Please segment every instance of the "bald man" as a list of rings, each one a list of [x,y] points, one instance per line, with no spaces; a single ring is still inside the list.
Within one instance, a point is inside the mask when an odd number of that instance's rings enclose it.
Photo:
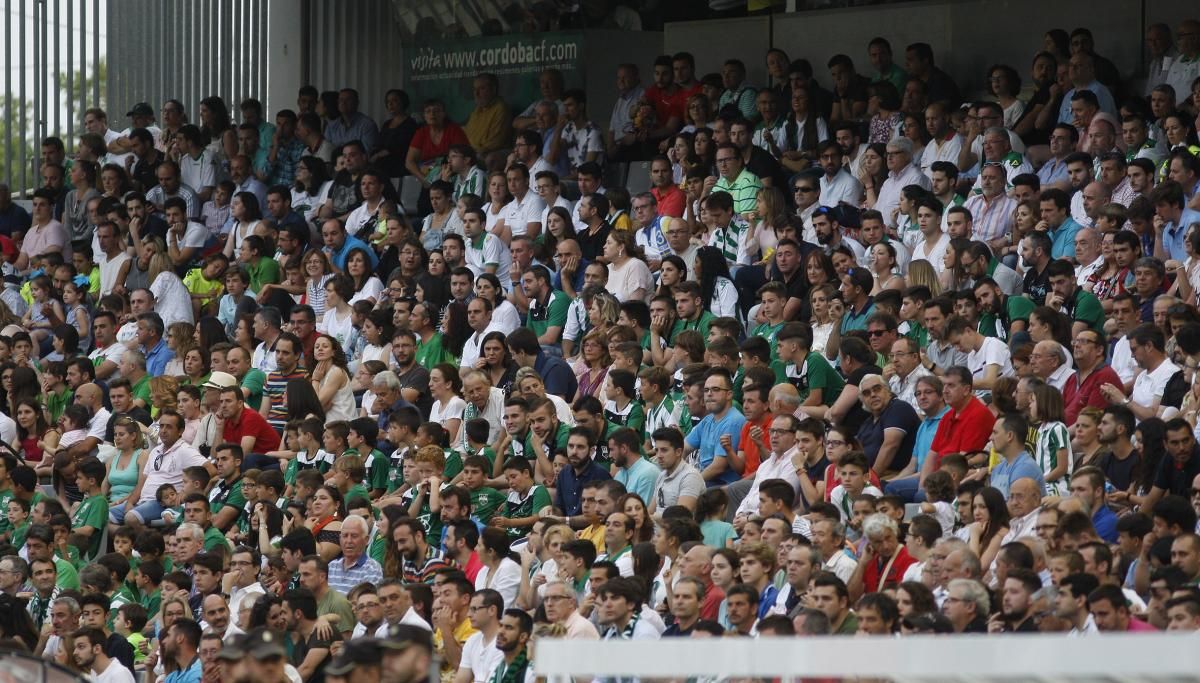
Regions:
[[[877,374],[868,374],[859,381],[859,399],[869,416],[860,427],[857,436],[868,456],[874,455],[871,465],[873,471],[880,476],[887,472],[901,471],[907,465],[912,456],[916,434],[922,420],[910,404],[895,397],[883,377]]]
[[[1018,540],[1035,537],[1036,521],[1040,510],[1043,493],[1042,485],[1034,479],[1027,477],[1021,477],[1010,484],[1007,505],[1010,516],[1009,531],[1002,540],[1002,545]]]
[[[111,414],[103,405],[103,390],[94,383],[87,383],[79,386],[75,394],[75,402],[88,408],[92,415],[87,427],[88,434],[80,441],[68,448],[68,452],[74,457],[81,457],[89,453],[103,441],[105,433]]]
[[[1085,228],[1078,231],[1075,235],[1075,256],[1077,264],[1076,271],[1076,285],[1082,288],[1090,276],[1104,267],[1104,259],[1102,251],[1102,235],[1093,228]]]
[[[1030,363],[1035,375],[1047,383],[1052,385],[1061,392],[1074,373],[1073,369],[1067,360],[1064,348],[1055,341],[1045,340],[1036,344],[1030,358]]]

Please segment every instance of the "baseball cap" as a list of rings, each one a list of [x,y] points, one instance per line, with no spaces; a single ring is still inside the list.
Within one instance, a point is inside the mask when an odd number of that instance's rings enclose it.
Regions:
[[[255,659],[260,660],[276,657],[286,657],[286,650],[281,636],[265,628],[256,628],[247,633],[242,645],[245,652]]]
[[[216,656],[217,660],[236,661],[242,660],[246,653],[245,645],[247,639],[245,635],[239,634],[225,641],[222,647],[218,652]]]
[[[432,637],[430,632],[418,626],[406,624],[394,624],[389,627],[386,638],[378,641],[379,647],[392,651],[403,651],[414,645],[419,646],[432,652]]]
[[[360,638],[346,642],[338,656],[332,660],[325,670],[326,675],[342,676],[348,673],[356,666],[378,666],[382,660],[382,654],[381,641],[375,638]]]
[[[154,112],[152,107],[148,103],[142,102],[143,103],[138,103],[127,113],[126,117],[141,116],[153,116]]]
[[[232,388],[238,386],[236,378],[232,375],[228,373],[219,371],[211,372],[210,378],[201,385],[204,388],[221,389]]]

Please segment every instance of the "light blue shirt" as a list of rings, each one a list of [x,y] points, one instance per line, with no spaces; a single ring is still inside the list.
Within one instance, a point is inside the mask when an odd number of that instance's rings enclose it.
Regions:
[[[942,418],[949,412],[949,407],[945,406],[938,414],[932,417],[924,417],[915,435],[913,455],[916,460],[916,468],[919,473],[921,469],[925,458],[930,450],[933,441]]]
[[[339,250],[333,251],[327,247],[323,248],[331,260],[339,269],[344,271],[346,266],[346,260],[350,251],[356,248],[365,251],[371,263],[371,268],[374,269],[378,264],[378,257],[374,250],[361,240],[354,236],[347,234],[343,245]]]
[[[614,479],[624,485],[628,492],[637,494],[645,501],[650,501],[660,472],[659,468],[650,461],[644,458],[638,457],[636,461],[626,468],[619,468]]]
[[[1011,484],[1019,479],[1028,478],[1035,480],[1044,492],[1045,486],[1042,470],[1033,459],[1028,452],[1022,451],[1011,463],[1005,458],[1000,460],[998,464],[992,468],[989,477],[989,483],[1003,494],[1004,498],[1008,500]]]
[[[181,670],[170,673],[165,678],[164,683],[200,683],[202,671],[202,662],[198,655],[186,670]]]
[[[1065,162],[1052,158],[1038,170],[1037,175],[1042,186],[1048,185],[1069,179]]]
[[[698,450],[697,468],[703,471],[717,458],[725,458],[726,454],[720,443],[720,437],[728,433],[732,439],[732,448],[736,453],[740,444],[740,432],[745,423],[743,414],[731,406],[720,421],[715,420],[713,414],[706,415],[696,427],[687,435],[686,444]],[[709,487],[720,486],[736,481],[740,475],[730,467],[720,475],[711,481],[705,482]]]
[[[1068,216],[1060,226],[1052,232],[1052,246],[1051,255],[1053,259],[1070,258],[1075,258],[1075,246],[1074,241],[1075,235],[1083,227]]]
[[[1118,113],[1114,100],[1109,89],[1098,81],[1094,81],[1083,88],[1073,88],[1066,93],[1060,106],[1059,123],[1071,124],[1074,119],[1071,109],[1071,99],[1077,90],[1088,90],[1095,94],[1100,106],[1100,110],[1115,117]]]
[[[1184,208],[1179,221],[1168,223],[1163,229],[1163,245],[1168,254],[1169,258],[1184,262],[1188,257],[1185,246],[1188,232],[1191,225],[1200,221],[1200,211]]]

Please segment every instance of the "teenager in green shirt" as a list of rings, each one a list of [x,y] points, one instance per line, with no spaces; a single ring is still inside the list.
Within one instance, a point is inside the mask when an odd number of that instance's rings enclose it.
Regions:
[[[491,470],[491,464],[483,456],[469,456],[464,462],[461,484],[467,488],[470,494],[474,516],[482,523],[486,525],[506,501],[506,495],[488,486],[488,474]]]
[[[374,418],[360,417],[350,421],[347,442],[348,448],[361,457],[366,471],[365,488],[370,489],[370,499],[377,499],[387,491],[391,475],[391,468],[389,460],[383,452],[373,447],[378,439],[378,423]]]
[[[801,408],[812,417],[822,419],[827,408],[832,406],[844,388],[844,381],[821,354],[811,351],[812,337],[811,327],[803,323],[787,323],[778,335],[780,359],[787,362],[786,371],[787,381],[795,386],[800,394]]]
[[[513,459],[505,463],[505,476],[509,483],[509,492],[504,506],[491,521],[492,525],[506,530],[510,538],[514,540],[526,537],[533,524],[538,520],[542,512],[552,510],[552,502],[548,491],[542,486],[534,482],[532,465],[529,460]]]
[[[76,464],[76,478],[77,484],[84,497],[75,509],[71,519],[71,527],[74,544],[81,547],[86,543],[85,559],[93,559],[100,553],[100,542],[108,521],[108,501],[102,489],[107,469],[99,459],[93,456],[87,456]]]
[[[244,453],[240,445],[232,444],[224,444],[216,449],[215,455],[217,476],[213,482],[208,499],[212,526],[223,533],[232,528],[244,510],[246,501],[243,492],[244,483],[241,474],[241,468],[244,457]]]
[[[788,298],[786,289],[781,282],[768,282],[759,289],[757,293],[760,301],[759,315],[767,321],[755,326],[750,333],[750,337],[760,337],[766,339],[770,347],[772,360],[778,360],[777,336],[786,321],[784,317],[784,308]]]
[[[270,284],[278,284],[280,280],[280,271],[279,264],[275,259],[263,254],[266,247],[263,238],[257,235],[247,235],[242,241],[237,258],[243,264],[250,278],[250,289],[255,292],[262,292],[265,285]]]

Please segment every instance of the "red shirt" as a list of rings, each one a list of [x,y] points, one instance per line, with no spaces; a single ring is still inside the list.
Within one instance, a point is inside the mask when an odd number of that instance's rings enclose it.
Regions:
[[[722,589],[709,581],[706,581],[707,588],[700,610],[700,618],[713,621],[717,621],[721,604],[725,599],[725,595]]]
[[[419,161],[423,162],[448,155],[449,147],[456,144],[469,145],[469,141],[464,131],[458,124],[447,121],[444,125],[440,142],[434,143],[431,138],[429,125],[420,127],[413,136],[410,147],[418,149],[420,153]]]
[[[243,437],[251,436],[256,439],[252,452],[261,454],[279,449],[281,441],[280,436],[257,411],[244,407],[237,420],[225,420],[222,437],[224,442],[235,444],[240,444]]]
[[[941,457],[953,453],[968,453],[982,450],[990,438],[995,418],[983,403],[973,395],[960,413],[952,409],[942,418],[930,448],[938,455],[937,466]]]
[[[653,85],[645,89],[644,96],[654,107],[659,127],[664,126],[671,117],[678,117],[682,120],[683,112],[679,105],[677,88],[672,83],[670,92],[665,91]]]
[[[894,585],[900,584],[907,569],[917,561],[907,553],[906,547],[900,545],[898,554],[887,570],[887,574],[881,582],[881,574],[888,563],[888,558],[876,557],[868,562],[863,575],[864,593],[878,592],[881,588],[881,583],[885,586],[889,584]]]
[[[482,563],[478,556],[477,552],[472,551],[468,561],[463,569],[463,571],[469,581],[474,582],[476,577],[483,567]]]
[[[657,214],[660,216],[668,216],[679,218],[683,216],[686,200],[686,195],[677,185],[669,185],[665,191],[658,188],[652,188],[651,193],[655,197],[657,204]]]
[[[745,455],[745,462],[742,474],[742,478],[753,477],[762,460],[761,453],[750,437],[750,429],[755,426],[762,428],[764,445],[769,445],[769,428],[774,416],[767,412],[758,422],[746,421],[743,426],[740,433],[740,446]]]
[[[1081,411],[1089,406],[1104,410],[1109,404],[1100,391],[1100,387],[1107,383],[1118,387],[1122,387],[1122,381],[1115,371],[1108,365],[1095,370],[1080,384],[1077,373],[1073,374],[1067,381],[1062,392],[1065,405],[1065,424],[1069,426],[1074,424]]]

